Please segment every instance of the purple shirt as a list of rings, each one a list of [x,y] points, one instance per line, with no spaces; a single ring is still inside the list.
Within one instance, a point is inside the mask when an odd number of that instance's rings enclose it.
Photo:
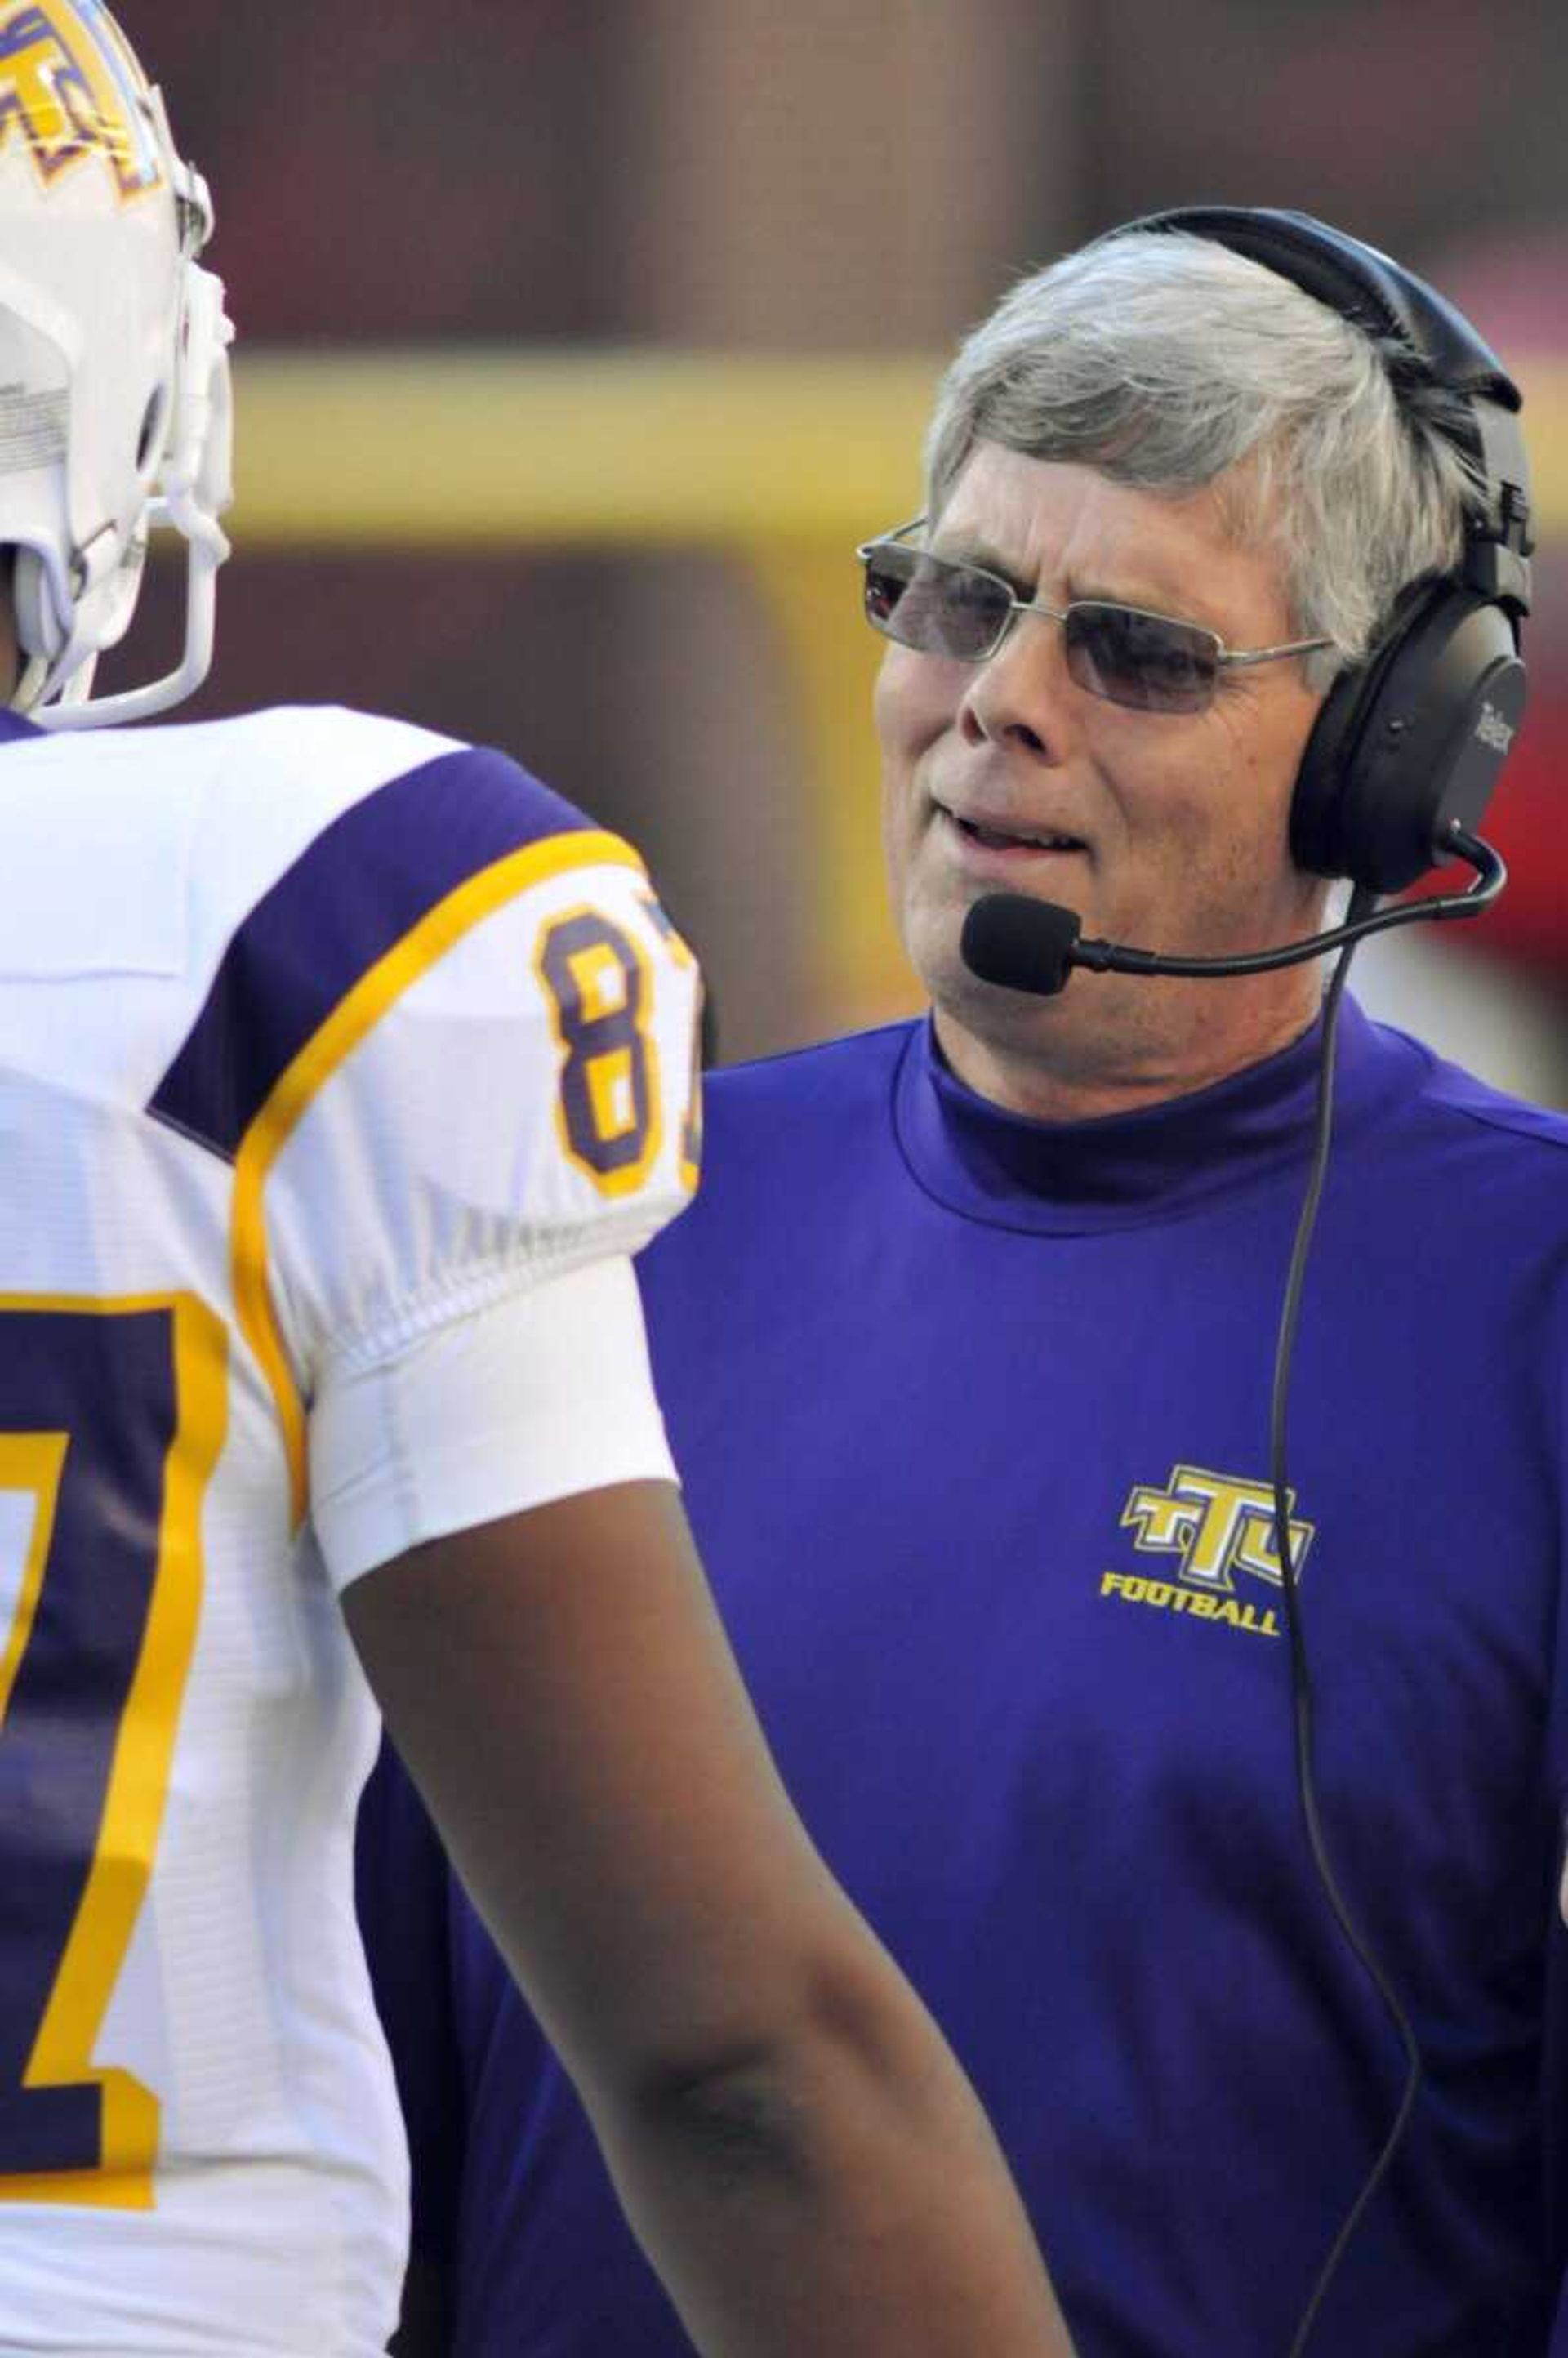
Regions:
[[[1123,1118],[1041,1126],[979,1100],[943,1067],[928,1025],[914,1023],[713,1076],[703,1192],[642,1261],[656,1373],[696,1532],[737,1652],[787,1783],[827,1859],[941,2020],[993,2119],[1037,2228],[1083,2358],[1253,2358],[1284,2351],[1324,2256],[1373,2163],[1400,2097],[1403,2058],[1379,2001],[1336,1927],[1309,1858],[1295,1779],[1291,1682],[1267,1493],[1271,1358],[1310,1144],[1317,1033],[1218,1087]],[[1334,1152],[1296,1348],[1288,1465],[1318,1734],[1318,1799],[1336,1873],[1416,2026],[1428,2079],[1393,2170],[1338,2272],[1310,2348],[1331,2358],[1541,2358],[1563,2266],[1568,1937],[1556,1907],[1568,1750],[1561,1619],[1568,1344],[1568,1122],[1499,1097],[1346,1007]],[[577,2101],[444,1870],[406,1786],[384,1773],[363,1819],[363,1919],[412,2124],[419,2243],[450,2266],[460,2358],[671,2358],[689,2346],[620,2218]]]

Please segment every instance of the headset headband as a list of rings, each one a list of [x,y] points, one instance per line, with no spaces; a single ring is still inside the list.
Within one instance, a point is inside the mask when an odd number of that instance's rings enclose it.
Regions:
[[[1300,868],[1327,876],[1346,875],[1376,894],[1400,891],[1452,851],[1455,827],[1475,837],[1523,712],[1527,687],[1519,634],[1530,603],[1529,471],[1519,417],[1520,393],[1494,353],[1454,305],[1389,257],[1302,212],[1206,205],[1158,212],[1109,233],[1186,233],[1221,245],[1276,274],[1370,338],[1400,408],[1434,388],[1452,400],[1422,405],[1430,430],[1444,437],[1465,460],[1476,492],[1465,503],[1464,548],[1453,573],[1408,587],[1377,644],[1333,683],[1303,751],[1290,809],[1290,848]]]
[[[1425,281],[1374,248],[1302,212],[1265,208],[1196,206],[1170,210],[1135,220],[1110,233],[1112,238],[1138,233],[1184,233],[1217,243],[1288,280],[1373,339],[1398,398],[1418,385],[1438,386],[1461,397],[1462,420],[1433,422],[1460,449],[1478,477],[1485,507],[1466,515],[1466,551],[1460,576],[1481,594],[1522,614],[1530,609],[1529,464],[1517,418],[1523,396],[1496,354],[1460,311]]]

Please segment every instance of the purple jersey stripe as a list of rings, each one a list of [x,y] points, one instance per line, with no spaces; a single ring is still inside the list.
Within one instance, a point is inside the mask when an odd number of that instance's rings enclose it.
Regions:
[[[313,841],[245,917],[228,945],[201,1011],[148,1104],[148,1113],[230,1160],[280,1076],[362,975],[443,898],[476,873],[532,843],[590,827],[584,816],[499,752],[464,748],[395,777],[343,812]]]

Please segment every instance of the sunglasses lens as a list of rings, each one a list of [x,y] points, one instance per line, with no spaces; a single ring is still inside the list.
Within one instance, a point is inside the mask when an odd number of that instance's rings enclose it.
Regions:
[[[894,621],[914,571],[914,555],[892,545],[874,546],[864,556],[864,604],[866,616],[874,627],[890,636],[902,637],[903,622]]]
[[[868,619],[885,634],[917,651],[968,662],[981,660],[992,650],[1011,609],[1005,584],[976,568],[938,559],[895,544],[881,544],[866,558],[865,607]]]
[[[1200,712],[1211,703],[1219,669],[1220,642],[1199,627],[1114,603],[1082,600],[1070,605],[1063,619],[1068,672],[1079,686],[1099,698],[1136,709],[1165,713]],[[865,609],[868,619],[885,635],[916,651],[969,663],[986,661],[1001,643],[1014,606],[1007,582],[978,566],[939,558],[891,539],[873,545],[865,556]]]
[[[1218,669],[1217,641],[1199,628],[1117,605],[1085,600],[1070,607],[1065,627],[1067,665],[1072,677],[1087,691],[1130,708],[1170,713],[1202,711],[1211,701]]]

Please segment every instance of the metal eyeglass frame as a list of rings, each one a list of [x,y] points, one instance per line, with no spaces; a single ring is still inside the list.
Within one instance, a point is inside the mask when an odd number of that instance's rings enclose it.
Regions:
[[[1044,600],[1020,599],[1005,578],[988,568],[965,558],[941,558],[930,551],[935,562],[966,568],[996,584],[1004,592],[1010,606],[990,645],[972,656],[954,655],[948,659],[979,664],[989,661],[1000,652],[1021,615],[1033,612],[1064,624],[1074,607],[1111,608],[1192,633],[1212,644],[1217,666],[1239,668],[1330,647],[1335,642],[1323,636],[1253,649],[1228,649],[1216,632],[1184,619],[1130,605],[1127,601],[1104,599],[1074,600],[1064,609]],[[855,554],[864,567],[880,546],[899,543],[926,522],[924,513],[858,546]],[[881,633],[896,639],[897,633],[890,631]]]

